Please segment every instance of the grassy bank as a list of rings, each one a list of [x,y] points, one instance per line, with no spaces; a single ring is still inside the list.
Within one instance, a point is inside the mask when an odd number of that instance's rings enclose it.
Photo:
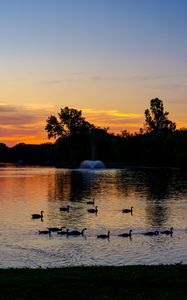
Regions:
[[[169,265],[167,266],[135,266],[113,267],[78,267],[54,269],[14,269],[0,270],[0,299],[6,300],[9,299],[33,299],[37,300],[42,299],[109,299],[186,299],[187,291],[187,265]]]

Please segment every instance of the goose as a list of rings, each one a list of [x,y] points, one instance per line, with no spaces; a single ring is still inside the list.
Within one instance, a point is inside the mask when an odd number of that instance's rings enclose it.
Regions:
[[[124,209],[123,208],[122,213],[131,213],[132,215],[133,210],[133,206],[131,206],[131,209]]]
[[[97,238],[104,239],[109,239],[110,235],[110,231],[108,231],[108,234],[105,234],[97,235]]]
[[[56,227],[51,227],[47,229],[51,231],[51,232],[55,232],[62,231],[63,228],[67,228],[64,226],[60,228]]]
[[[67,207],[62,207],[58,209],[61,211],[65,211],[69,212],[69,210],[70,206],[68,204]]]
[[[95,203],[95,199],[92,200],[88,201],[85,203],[89,205],[94,205]]]
[[[159,231],[157,230],[155,231],[145,232],[144,235],[151,236],[158,235],[159,233]]]
[[[90,213],[97,213],[98,211],[98,207],[96,205],[95,208],[88,209],[87,211]]]
[[[129,233],[123,233],[118,235],[118,236],[125,237],[131,237],[132,233],[132,230],[129,230]]]
[[[32,219],[42,219],[43,217],[44,210],[43,212],[42,210],[40,214],[32,214]]]
[[[163,234],[170,235],[168,234],[172,235],[173,231],[174,228],[172,227],[171,226],[170,230],[161,231],[161,234]]]
[[[69,229],[67,227],[66,231],[58,231],[57,234],[60,235],[68,235],[68,233]]]
[[[51,230],[39,230],[39,234],[49,234],[50,235],[51,234]]]
[[[85,228],[83,229],[81,230],[83,231],[75,231],[77,230],[69,232],[68,231],[68,235],[72,235],[76,236],[83,235],[85,230],[87,229]]]

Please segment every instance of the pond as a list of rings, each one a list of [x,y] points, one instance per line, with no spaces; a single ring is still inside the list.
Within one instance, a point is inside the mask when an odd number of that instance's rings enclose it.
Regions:
[[[21,267],[38,268],[86,265],[111,265],[162,264],[187,263],[186,249],[187,245],[187,226],[186,222],[187,212],[187,172],[183,170],[158,168],[134,168],[90,170],[75,169],[75,170],[44,167],[31,167],[8,165],[1,165],[0,170],[0,235],[1,239],[0,254],[0,268]],[[45,235],[39,234],[39,230],[45,230],[49,227],[61,227],[66,226],[70,231],[86,229],[83,236],[60,235],[55,232]],[[148,231],[161,231],[170,229],[171,227],[175,228],[172,235],[159,234],[152,236],[143,235]],[[95,207],[86,203],[94,198],[98,213],[89,213],[87,210]],[[40,213],[41,209],[45,212],[43,219],[32,219],[31,214]],[[98,239],[96,235],[108,233],[110,230],[110,239]],[[128,232],[132,230],[132,237],[120,237],[119,234]],[[133,206],[133,213],[122,213],[122,209],[131,208]],[[59,207],[67,207],[69,204],[69,211],[60,211]]]

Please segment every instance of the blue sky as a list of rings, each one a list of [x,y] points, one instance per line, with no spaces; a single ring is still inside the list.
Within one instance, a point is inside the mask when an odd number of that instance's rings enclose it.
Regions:
[[[186,82],[187,76],[187,39],[186,35],[187,21],[187,1],[181,0],[94,0],[67,0],[0,0],[0,39],[1,43],[0,52],[0,115],[0,137],[2,141],[13,143],[21,142],[25,133],[25,141],[37,141],[36,129],[39,134],[38,142],[46,138],[44,127],[45,121],[49,114],[57,112],[60,107],[67,106],[82,109],[88,119],[97,124],[110,126],[112,131],[119,131],[125,129],[134,131],[142,126],[144,110],[148,107],[150,99],[157,97],[161,98],[164,102],[165,109],[169,111],[172,119],[177,122],[179,128],[187,125],[187,86]],[[23,122],[19,132],[15,131],[18,118],[19,122]],[[17,112],[16,118],[11,114],[10,109]],[[10,124],[5,121],[12,118],[14,122]],[[5,114],[5,110],[9,110],[9,115]],[[27,124],[28,119],[33,121]]]

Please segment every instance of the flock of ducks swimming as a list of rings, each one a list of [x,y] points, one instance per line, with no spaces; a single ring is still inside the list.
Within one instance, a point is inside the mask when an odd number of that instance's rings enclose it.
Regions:
[[[84,228],[80,231],[76,230],[71,231],[67,228],[64,226],[60,227],[62,228],[56,227],[50,227],[46,229],[48,230],[39,230],[39,234],[49,234],[49,236],[52,232],[56,232],[58,235],[71,236],[83,236],[85,231],[88,228]],[[171,227],[170,230],[158,231],[159,230],[144,232],[143,234],[146,236],[157,236],[160,234],[159,233],[172,236],[173,232],[173,227]],[[43,220],[43,216],[44,212],[42,210],[40,214],[32,214],[32,219],[39,219]],[[97,235],[97,238],[102,239],[109,239],[110,237],[110,229],[107,234],[103,234]],[[127,233],[118,234],[118,236],[123,237],[127,237],[131,238],[132,236],[132,230],[128,230],[130,231]],[[87,209],[88,213],[93,213],[97,214],[98,210],[97,206],[94,207],[96,208],[91,208]],[[133,213],[133,206],[131,206],[131,209],[127,208],[122,210],[122,213]],[[70,207],[68,204],[67,207],[60,207],[59,210],[65,212],[69,212]],[[86,202],[86,204],[91,205],[95,205],[95,203],[94,199]],[[66,230],[62,230],[65,229],[66,228]]]

